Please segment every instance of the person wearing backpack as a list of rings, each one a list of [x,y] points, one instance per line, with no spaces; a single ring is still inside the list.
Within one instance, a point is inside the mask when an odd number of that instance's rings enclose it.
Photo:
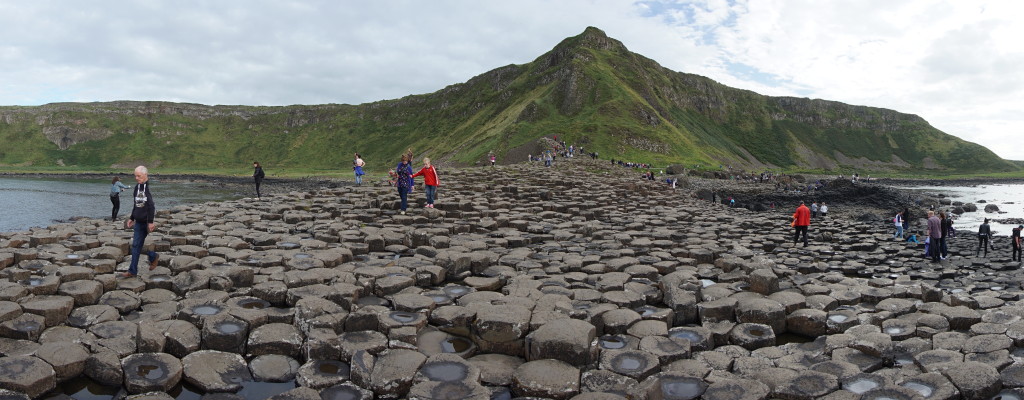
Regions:
[[[893,222],[896,228],[896,231],[894,237],[895,238],[903,239],[903,211],[899,211],[896,215],[893,220]]]
[[[396,179],[396,184],[401,201],[400,210],[401,208],[400,214],[405,215],[408,205],[408,193],[410,192],[412,185],[412,173],[411,162],[413,154],[410,148],[401,156],[401,160],[397,165],[395,169]]]
[[[423,168],[412,176],[412,178],[423,176],[426,199],[427,203],[424,208],[434,208],[434,200],[439,182],[436,170],[431,164],[430,159],[425,157],[423,160]]]
[[[979,242],[978,247],[976,251],[976,256],[980,256],[983,248],[984,252],[986,258],[989,248],[989,238],[991,235],[991,228],[989,224],[989,219],[985,217],[983,224],[979,228],[977,236],[978,236]]]

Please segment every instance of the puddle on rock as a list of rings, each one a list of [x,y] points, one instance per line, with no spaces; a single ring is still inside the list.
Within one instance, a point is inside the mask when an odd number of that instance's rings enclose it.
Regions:
[[[698,333],[693,331],[687,330],[678,330],[669,334],[670,337],[689,340],[691,344],[696,344],[701,342],[704,338]]]
[[[599,342],[599,346],[605,349],[621,349],[627,346],[627,341],[620,336],[614,335],[608,335],[600,337]]]
[[[845,315],[839,314],[828,315],[828,319],[833,322],[838,323],[842,323],[850,319],[849,318],[849,317]]]
[[[454,381],[459,381],[465,379],[468,374],[468,368],[464,364],[453,362],[436,362],[424,364],[419,371],[431,381],[443,381],[447,382]]]
[[[784,333],[776,336],[776,344],[781,345],[789,343],[811,343],[816,339],[809,337],[789,332]]]
[[[404,324],[409,323],[415,321],[419,318],[419,314],[407,312],[400,311],[390,312],[389,316],[391,319]]]
[[[30,286],[38,286],[43,283],[43,279],[41,278],[33,277],[21,281],[20,283],[23,285]]]
[[[320,374],[329,375],[338,375],[346,377],[350,375],[350,368],[349,364],[340,361],[326,360],[317,361],[317,370]]]
[[[370,306],[372,305],[389,307],[390,303],[391,302],[386,299],[374,296],[365,296],[357,299],[356,303],[362,306]]]
[[[141,363],[136,366],[136,370],[135,372],[137,376],[148,380],[154,380],[162,378],[166,375],[166,371],[160,365]]]
[[[216,330],[221,333],[226,334],[233,334],[242,331],[245,327],[241,324],[236,322],[230,321],[225,321],[220,323],[216,326]]]
[[[264,309],[270,306],[270,303],[264,300],[260,299],[247,299],[243,300],[237,301],[237,305],[243,308],[248,309]]]
[[[642,369],[646,366],[646,360],[631,354],[621,354],[611,359],[611,366],[613,370],[618,371],[630,372]]]
[[[991,399],[996,400],[1022,400],[1021,396],[1015,392],[1011,390],[1003,390]]]
[[[847,384],[843,385],[844,389],[857,394],[862,394],[866,392],[875,388],[879,387],[879,383],[875,381],[870,379],[860,378],[852,381]]]
[[[913,382],[905,382],[899,385],[915,391],[919,393],[926,398],[931,396],[934,392],[936,388],[930,385],[924,383],[911,381]]]
[[[470,291],[468,287],[463,286],[459,285],[453,285],[442,288],[442,290],[451,297],[454,298],[459,297],[466,294]]]
[[[162,282],[169,281],[171,280],[170,276],[160,274],[162,275],[151,275],[149,279],[154,282]]]
[[[213,315],[219,313],[222,309],[221,307],[216,305],[209,304],[207,305],[200,305],[195,307],[194,306],[192,310],[194,314],[203,315]]]
[[[333,386],[322,391],[320,395],[322,400],[360,400],[363,398],[361,391],[349,386]]]
[[[451,336],[443,340],[440,343],[443,353],[462,353],[468,350],[472,347],[472,342],[464,338]]]
[[[698,378],[689,378],[661,377],[660,384],[661,391],[664,396],[663,398],[667,400],[686,400],[698,398],[704,393],[708,385]]]

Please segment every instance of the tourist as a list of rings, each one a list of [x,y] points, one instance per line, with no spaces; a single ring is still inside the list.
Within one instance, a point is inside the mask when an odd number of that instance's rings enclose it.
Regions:
[[[490,154],[490,162],[492,167],[494,167],[496,163],[496,157],[494,154]]]
[[[434,203],[437,187],[439,182],[436,170],[431,164],[430,159],[425,157],[423,160],[423,169],[412,175],[412,179],[419,176],[424,176],[424,183],[426,199],[427,205],[426,203],[425,208],[434,208]]]
[[[1024,225],[1020,225],[1017,227],[1012,229],[1011,237],[1012,253],[1012,260],[1020,262],[1022,253],[1021,250],[1021,232],[1023,228],[1024,230]]]
[[[120,205],[120,200],[119,196],[121,191],[131,188],[121,182],[119,177],[115,176],[112,180],[112,186],[110,192],[110,200],[113,206],[112,211],[111,221],[116,221],[117,215],[119,211]]]
[[[817,218],[819,209],[819,207],[816,201],[811,203],[813,204],[810,206],[811,218]]]
[[[984,248],[985,257],[987,257],[987,253],[989,249],[989,238],[991,234],[991,229],[989,223],[989,219],[985,217],[983,224],[979,227],[978,234],[979,243],[976,252],[976,256],[980,255],[983,248]]]
[[[355,183],[360,186],[362,182],[362,176],[365,175],[363,168],[365,165],[365,161],[361,157],[360,153],[355,153],[355,158],[353,162],[353,167],[355,178]]]
[[[128,272],[123,273],[121,277],[137,277],[139,260],[147,235],[155,230],[154,218],[156,213],[154,201],[150,191],[150,186],[148,182],[148,169],[144,166],[138,166],[134,172],[135,179],[137,183],[133,192],[134,206],[130,217],[126,224],[127,228],[133,228],[133,237],[131,245],[131,260]],[[148,255],[150,262],[150,270],[155,269],[159,257],[157,253],[149,250]]]
[[[939,212],[940,226],[940,232],[939,247],[941,260],[948,258],[948,252],[947,241],[950,235],[952,227],[952,219],[948,217],[945,212]]]
[[[410,192],[412,185],[412,174],[411,161],[414,156],[410,148],[401,156],[401,160],[395,168],[395,182],[401,201],[400,207],[401,209],[400,214],[405,215],[408,205],[408,193]]]
[[[927,228],[928,226],[926,243],[929,247],[929,254],[933,263],[938,263],[940,259],[940,247],[939,243],[941,236],[941,220],[936,216],[934,211],[928,210]]]
[[[810,211],[802,200],[792,217],[793,221],[790,225],[794,227],[794,246],[796,245],[802,234],[803,237],[803,244],[806,248],[808,244],[808,229],[810,222]]]
[[[824,203],[826,202],[822,202],[819,208],[819,211],[822,219],[826,219],[828,211],[828,206]]]
[[[903,211],[899,211],[896,215],[893,220],[896,230],[894,238],[903,239]]]
[[[255,187],[258,201],[261,199],[260,189],[261,183],[265,176],[265,174],[261,166],[258,162],[254,161],[253,163],[254,171],[253,177],[255,182]]]

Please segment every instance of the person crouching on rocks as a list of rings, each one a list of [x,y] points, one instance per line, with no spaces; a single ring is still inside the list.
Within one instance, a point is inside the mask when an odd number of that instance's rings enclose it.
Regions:
[[[126,224],[127,227],[134,229],[131,247],[131,260],[128,272],[123,273],[121,277],[137,277],[139,260],[147,235],[155,230],[155,205],[148,182],[148,169],[144,166],[139,166],[133,171],[137,184],[133,192],[134,206],[130,217]],[[157,253],[149,250],[148,255],[150,262],[150,270],[155,269],[159,257]]]
[[[434,201],[436,194],[437,187],[439,182],[435,168],[431,164],[430,159],[425,157],[423,160],[423,169],[412,175],[412,179],[419,176],[424,176],[424,183],[426,199],[427,203],[424,208],[434,208]]]
[[[395,169],[396,179],[396,186],[401,200],[400,207],[400,214],[405,215],[408,205],[408,193],[410,192],[412,185],[412,173],[411,162],[413,154],[410,148],[401,156],[401,160],[397,165]]]
[[[803,244],[805,248],[808,244],[808,238],[807,238],[810,221],[810,209],[801,201],[792,217],[793,221],[790,225],[794,227],[794,245],[796,245],[801,235],[803,236]]]

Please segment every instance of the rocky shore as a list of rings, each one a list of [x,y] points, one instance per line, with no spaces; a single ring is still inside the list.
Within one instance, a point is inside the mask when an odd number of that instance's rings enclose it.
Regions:
[[[87,219],[0,237],[0,398],[68,398],[69,382],[89,381],[112,389],[114,398],[167,399],[187,391],[209,399],[501,399],[524,398],[575,399],[944,399],[1017,398],[1024,395],[1024,311],[1019,263],[1009,261],[1008,238],[996,238],[997,250],[978,258],[970,234],[950,241],[950,257],[935,265],[923,259],[921,245],[894,240],[887,220],[861,217],[905,200],[886,188],[831,186],[817,193],[838,206],[827,218],[812,221],[810,246],[794,246],[788,222],[799,193],[775,194],[724,181],[691,179],[675,191],[662,182],[639,181],[633,172],[598,161],[574,160],[549,169],[536,165],[442,171],[437,209],[422,208],[422,190],[415,191],[409,214],[400,216],[393,187],[325,185],[312,191],[274,192],[272,196],[159,210],[158,229],[146,243],[161,255],[157,268],[130,279],[115,278],[115,272],[127,269],[131,232],[112,222]],[[741,208],[701,200],[700,192],[711,191],[740,199]]]

